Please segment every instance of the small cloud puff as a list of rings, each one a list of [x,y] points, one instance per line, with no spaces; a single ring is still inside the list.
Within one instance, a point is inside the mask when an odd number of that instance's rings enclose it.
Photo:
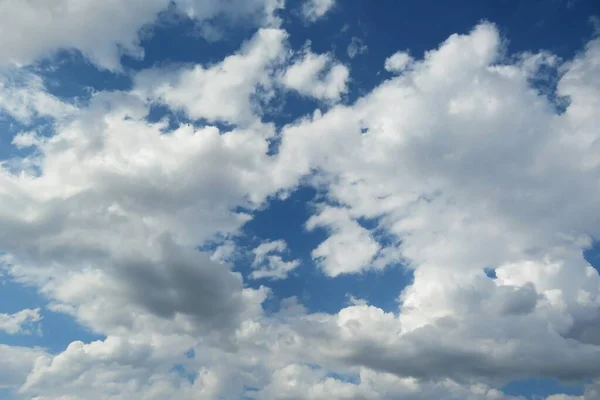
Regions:
[[[305,19],[310,22],[314,22],[323,16],[333,8],[335,4],[335,0],[306,0],[302,7],[302,13]]]
[[[280,256],[288,250],[287,243],[283,240],[264,242],[253,250],[254,258],[252,265],[254,271],[249,275],[253,279],[261,279],[265,278],[272,279],[285,279],[289,273],[300,265],[300,260],[284,261]]]
[[[405,52],[399,51],[386,59],[384,66],[386,70],[390,72],[399,73],[405,70],[411,64],[413,60],[409,53]]]

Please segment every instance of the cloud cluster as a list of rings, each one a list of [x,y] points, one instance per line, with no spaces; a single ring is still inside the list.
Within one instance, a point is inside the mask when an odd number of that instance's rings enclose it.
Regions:
[[[123,93],[106,93],[95,96],[86,110],[58,125],[55,136],[35,138],[31,170],[18,173],[2,170],[0,200],[3,205],[0,217],[5,228],[0,234],[1,246],[6,253],[2,257],[13,275],[22,281],[34,284],[56,301],[55,308],[70,312],[104,334],[108,330],[134,326],[147,316],[191,319],[207,327],[227,325],[259,305],[265,293],[244,288],[241,277],[193,249],[216,233],[235,231],[248,217],[232,210],[235,206],[259,204],[266,193],[261,188],[263,169],[269,166],[266,157],[268,127],[258,127],[221,133],[214,127],[196,129],[191,126],[182,126],[168,135],[163,134],[164,122],[149,124],[145,118],[149,108],[135,96]]]
[[[41,321],[40,309],[26,309],[10,314],[0,314],[0,331],[4,331],[6,333],[11,335],[20,334],[33,334],[37,325],[38,330],[40,326],[37,324]]]
[[[254,258],[252,265],[254,269],[250,276],[251,278],[256,279],[266,278],[275,279],[284,279],[295,269],[300,265],[300,260],[283,261],[282,256],[288,248],[286,242],[282,240],[266,242],[260,245],[253,250]]]
[[[347,67],[340,63],[335,63],[330,55],[326,54],[313,54],[310,49],[306,49],[303,55],[291,65],[287,69],[281,78],[282,83],[288,88],[296,91],[302,95],[306,96],[310,96],[320,100],[330,101],[330,102],[339,100],[341,95],[347,91],[347,85],[349,78],[349,71]]]
[[[412,57],[410,56],[408,52],[404,52],[400,51],[387,58],[385,62],[384,66],[387,71],[399,73],[406,69],[412,61]]]
[[[0,75],[0,117],[7,115],[19,122],[27,124],[37,117],[64,118],[77,109],[72,105],[63,102],[54,96],[47,92],[42,79],[38,76],[30,72],[19,70],[10,69]]]
[[[597,336],[600,297],[598,272],[583,258],[583,252],[598,235],[597,199],[599,174],[597,151],[599,117],[596,107],[600,94],[598,85],[600,41],[593,39],[573,61],[564,64],[556,95],[569,98],[569,105],[563,113],[529,83],[543,57],[528,55],[514,63],[502,57],[500,36],[493,24],[481,24],[467,35],[454,35],[405,70],[408,59],[394,56],[387,67],[399,73],[350,106],[340,106],[285,127],[278,156],[287,176],[308,174],[316,170],[323,176],[318,182],[326,187],[328,199],[307,225],[327,227],[331,235],[312,252],[329,275],[350,274],[400,261],[414,269],[414,282],[402,291],[398,313],[373,321],[359,311],[348,331],[343,329],[327,343],[341,343],[338,356],[352,363],[404,376],[485,380],[534,375],[570,380],[599,375]],[[376,221],[377,228],[369,232],[361,223],[365,220]],[[487,278],[485,268],[494,268],[497,279]],[[342,309],[337,318],[351,311]],[[339,341],[345,334],[350,343]],[[374,333],[387,332],[383,338]]]
[[[35,348],[0,345],[0,387],[12,389],[17,397],[41,399],[236,399],[244,397],[258,399],[513,399],[495,388],[513,379],[533,376],[569,380],[600,377],[600,277],[582,255],[599,235],[600,123],[600,39],[591,40],[573,60],[560,64],[549,54],[527,54],[506,58],[496,26],[483,22],[467,34],[455,34],[417,60],[400,51],[386,60],[384,67],[395,74],[352,104],[340,103],[351,75],[328,54],[290,51],[287,32],[280,28],[263,27],[234,54],[215,64],[161,67],[137,73],[132,91],[96,92],[85,106],[68,105],[47,93],[41,80],[32,77],[0,95],[0,107],[22,121],[41,115],[53,118],[52,135],[24,131],[13,139],[14,146],[30,149],[17,168],[3,164],[0,174],[0,255],[4,270],[20,283],[36,287],[48,300],[51,310],[67,313],[104,339],[89,343],[73,342],[59,355]],[[411,269],[415,279],[406,288],[398,281],[398,310],[383,310],[360,300],[334,313],[310,313],[295,298],[283,300],[276,312],[266,313],[261,306],[271,291],[267,286],[251,286],[224,261],[236,250],[227,240],[212,256],[197,249],[209,240],[239,233],[244,224],[275,195],[293,190],[301,183],[316,186],[324,195],[305,225],[307,230],[323,229],[328,236],[311,253],[317,267],[331,279],[400,263]],[[120,53],[140,54],[138,31],[168,5],[162,0],[146,2],[62,2],[37,8],[30,3],[4,2],[4,20],[23,30],[23,18],[40,28],[23,32],[28,45],[1,34],[0,51],[11,64],[26,64],[62,49],[77,49],[100,67],[118,69]],[[282,127],[263,121],[263,105],[292,89],[327,106]],[[250,278],[285,279],[300,261],[283,261],[286,241],[266,241],[254,249]],[[224,12],[241,17],[276,9],[273,2],[201,2],[180,0],[174,6],[200,21]],[[569,99],[565,110],[531,84],[542,66],[561,70],[555,96]],[[40,310],[24,310],[15,314],[0,314],[0,329],[12,334],[25,333],[24,324],[40,322]],[[171,127],[167,118],[149,123],[150,108],[157,104],[185,114],[193,123]],[[309,21],[324,15],[335,2],[304,2],[304,14]],[[590,382],[582,399],[594,400],[599,384]],[[115,26],[100,24],[116,13]]]
[[[287,36],[285,31],[273,28],[262,28],[249,40],[237,54],[231,55],[209,69],[199,65],[168,70],[158,69],[142,71],[136,78],[136,87],[142,97],[165,104],[176,110],[182,110],[193,119],[205,119],[212,122],[219,121],[231,124],[246,124],[256,120],[256,115],[260,110],[261,98],[266,102],[271,95],[274,83],[272,77],[276,66],[281,65],[285,58],[285,40]]]

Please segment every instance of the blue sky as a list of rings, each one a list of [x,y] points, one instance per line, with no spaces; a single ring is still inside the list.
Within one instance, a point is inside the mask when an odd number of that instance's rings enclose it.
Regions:
[[[0,2],[0,359],[0,397],[8,399],[502,399],[591,400],[600,399],[600,247],[599,242],[600,8],[594,0],[475,1],[209,0],[58,1],[50,5],[10,1]]]

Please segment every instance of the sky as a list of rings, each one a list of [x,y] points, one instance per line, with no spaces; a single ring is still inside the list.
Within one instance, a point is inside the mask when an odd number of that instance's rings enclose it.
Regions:
[[[596,0],[410,1],[391,0],[0,0],[0,400],[226,399],[281,400],[600,400],[600,5]]]

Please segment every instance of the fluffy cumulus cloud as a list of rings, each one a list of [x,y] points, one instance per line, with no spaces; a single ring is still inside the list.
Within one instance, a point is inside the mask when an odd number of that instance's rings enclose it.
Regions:
[[[300,265],[300,260],[283,261],[282,256],[288,248],[286,242],[282,240],[266,242],[253,249],[254,259],[252,266],[255,270],[249,275],[255,279],[265,278],[278,279],[285,279],[289,273],[290,273]]]
[[[347,67],[340,63],[334,62],[331,56],[327,54],[313,54],[310,49],[306,49],[306,51],[291,65],[287,69],[281,78],[283,85],[305,96],[310,96],[320,100],[334,101],[339,100],[341,95],[346,92],[349,78],[349,71]]]
[[[33,119],[37,117],[63,118],[75,110],[75,106],[63,102],[48,92],[45,87],[43,80],[37,75],[28,71],[9,69],[0,76],[0,118],[8,116],[22,123],[29,123]]]
[[[56,299],[55,308],[71,312],[100,329],[116,329],[135,326],[139,321],[137,317],[183,318],[183,324],[215,326],[227,325],[260,303],[265,293],[244,288],[241,277],[194,250],[194,246],[218,232],[236,230],[248,217],[230,210],[237,205],[252,206],[261,202],[267,188],[261,184],[261,175],[268,164],[265,154],[270,128],[257,127],[220,134],[217,128],[209,127],[197,130],[191,126],[182,126],[168,135],[163,135],[164,122],[149,125],[144,118],[149,108],[134,96],[122,92],[94,96],[89,107],[75,118],[58,125],[56,135],[32,140],[36,148],[31,160],[32,168],[17,174],[4,170],[2,174],[2,222],[6,229],[0,233],[5,262],[15,277],[40,286],[44,292]],[[20,214],[16,209],[29,210]],[[193,173],[199,167],[203,173]]]
[[[24,382],[37,359],[44,356],[45,352],[41,349],[14,346],[10,346],[2,344],[0,347],[0,355],[3,361],[0,365],[0,389],[10,389],[14,388],[16,383]]]
[[[349,216],[347,209],[328,207],[318,214],[311,217],[307,222],[306,227],[310,230],[320,227],[325,227],[329,229],[330,233],[328,238],[312,251],[312,256],[322,268],[327,275],[334,277],[346,273],[355,273],[372,267],[372,262],[381,248],[378,242],[371,236],[370,232]]]
[[[417,400],[437,398],[452,399],[508,400],[517,398],[505,395],[499,391],[484,385],[463,386],[447,380],[432,384],[422,384],[410,378],[402,378],[389,374],[378,374],[368,370],[359,370],[358,375],[358,384],[342,379],[328,376],[325,370],[304,365],[290,365],[273,373],[273,382],[260,392],[259,399],[298,399],[323,400],[332,398],[353,400],[358,399],[413,399]]]
[[[312,254],[325,257],[325,267],[338,265],[337,274],[360,272],[359,264],[376,267],[378,258],[386,262],[400,258],[414,269],[414,282],[401,292],[399,314],[380,314],[371,309],[346,309],[332,319],[340,329],[330,343],[340,343],[339,355],[342,359],[399,375],[431,379],[443,378],[492,380],[527,375],[573,379],[598,376],[597,317],[600,305],[598,272],[583,259],[583,252],[598,235],[597,205],[598,159],[596,155],[598,112],[592,111],[599,98],[597,79],[600,42],[593,39],[573,61],[564,65],[564,74],[558,83],[557,94],[571,99],[565,113],[557,114],[556,107],[529,84],[533,72],[527,60],[513,64],[502,58],[499,33],[492,24],[481,24],[467,35],[454,35],[412,65],[411,69],[384,83],[351,106],[339,106],[316,118],[309,118],[286,127],[279,155],[288,174],[304,174],[317,167],[326,176],[330,206],[314,217],[333,232]],[[360,219],[373,219],[395,249],[378,254],[376,242],[361,233]],[[498,279],[487,278],[484,268],[494,267]],[[352,315],[352,324],[339,324],[344,315]],[[342,263],[336,253],[348,258]]]
[[[174,12],[182,13],[201,22],[223,14],[235,19],[243,18],[264,19],[274,10],[273,1],[265,0],[224,1],[214,0],[137,0],[125,2],[113,0],[99,2],[92,0],[61,0],[49,2],[41,0],[24,1],[14,0],[7,0],[0,3],[0,58],[3,64],[27,65],[41,58],[52,56],[57,51],[64,50],[68,51],[77,50],[100,67],[110,69],[120,69],[120,57],[124,54],[134,57],[143,57],[143,49],[140,45],[139,30],[157,20],[159,12],[164,12],[170,7],[175,7]]]
[[[392,55],[385,60],[385,68],[387,71],[399,73],[406,69],[412,61],[412,57],[410,56],[408,52],[397,52]]]
[[[161,102],[173,108],[185,111],[191,118],[239,124],[254,121],[262,103],[266,102],[273,96],[273,76],[276,66],[284,61],[286,32],[275,28],[266,28],[258,31],[251,40],[247,42],[239,52],[226,58],[216,65],[208,68],[198,65],[187,68],[180,68],[167,70],[159,69],[143,71],[136,78],[136,86],[141,95],[155,101]]]
[[[351,71],[329,53],[315,54],[307,47],[294,49],[288,32],[271,19],[284,4],[272,1],[109,1],[9,2],[0,2],[0,29],[18,34],[0,35],[0,53],[5,61],[0,98],[1,112],[26,125],[40,117],[51,120],[43,133],[31,127],[10,139],[18,155],[2,162],[0,172],[0,259],[3,271],[12,281],[37,289],[52,311],[66,314],[101,338],[91,342],[73,341],[59,353],[36,347],[0,345],[0,386],[17,399],[231,399],[500,400],[519,399],[497,389],[513,379],[533,377],[587,381],[583,396],[553,395],[546,399],[598,399],[600,368],[600,276],[582,255],[600,235],[598,209],[600,169],[600,39],[592,39],[572,60],[560,60],[548,53],[506,56],[497,26],[483,22],[466,33],[453,35],[418,59],[402,49],[381,65],[393,75],[353,101],[346,100]],[[168,6],[201,22],[222,14],[264,25],[234,53],[210,64],[161,65],[133,73],[131,89],[94,92],[85,104],[72,104],[51,94],[33,70],[17,68],[62,50],[78,50],[99,68],[120,69],[120,54],[141,55],[140,28],[155,21]],[[407,287],[397,282],[397,308],[386,310],[359,300],[332,313],[310,311],[297,297],[278,298],[277,307],[265,307],[274,290],[307,269],[325,279],[344,279],[401,264],[415,276]],[[312,186],[320,193],[307,208],[312,212],[301,229],[322,239],[301,260],[289,239],[251,237],[240,247],[245,224],[278,197],[284,197],[300,185]],[[293,90],[320,109],[283,124],[269,120],[265,111]],[[0,331],[13,337],[43,332],[40,308],[0,314]],[[335,1],[306,1],[301,8],[307,20],[314,21],[331,9]],[[549,69],[560,73],[551,97],[533,83]],[[171,112],[158,121],[150,115],[157,104]],[[218,243],[212,254],[201,250],[206,243]],[[180,112],[187,123],[168,118]],[[249,257],[236,257],[245,245]],[[244,269],[231,265],[242,259]]]

